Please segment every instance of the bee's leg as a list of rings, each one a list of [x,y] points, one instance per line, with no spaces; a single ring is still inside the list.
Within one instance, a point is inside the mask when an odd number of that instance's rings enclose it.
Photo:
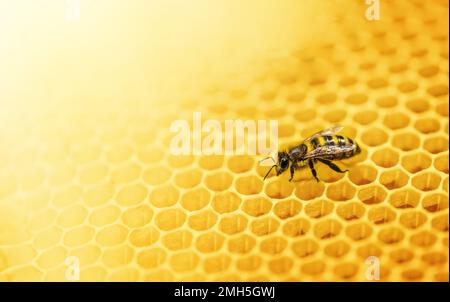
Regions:
[[[332,162],[328,160],[322,159],[319,158],[318,160],[323,163],[330,167],[333,170],[339,173],[343,173],[348,172],[348,170],[344,170],[344,171],[340,169],[337,165]]]
[[[298,167],[296,163],[292,163],[294,164],[291,164],[290,169],[290,177],[289,182],[291,182],[293,178],[295,170],[295,169],[299,168]]]
[[[314,167],[314,164],[312,160],[308,160],[309,167],[311,171],[313,176],[317,181],[318,183],[319,181],[319,180],[317,176],[317,173]]]

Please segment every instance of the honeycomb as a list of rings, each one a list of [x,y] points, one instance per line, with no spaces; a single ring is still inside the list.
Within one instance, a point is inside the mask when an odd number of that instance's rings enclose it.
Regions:
[[[380,281],[448,281],[449,184],[448,85],[448,1],[387,1],[382,1],[380,20],[369,22],[364,17],[365,1],[331,2],[326,7],[325,34],[299,37],[290,33],[289,40],[250,54],[245,61],[232,59],[243,51],[225,50],[215,62],[217,69],[204,67],[170,88],[170,95],[149,101],[149,76],[138,71],[145,56],[120,56],[123,61],[129,60],[132,80],[113,85],[83,64],[68,63],[76,51],[50,45],[52,60],[42,63],[48,72],[11,74],[9,83],[21,79],[30,85],[16,90],[3,85],[2,97],[8,110],[1,112],[0,185],[0,281],[67,281],[67,258],[73,256],[80,261],[80,281],[366,281],[367,257],[374,256],[380,260]],[[288,175],[262,179],[268,168],[257,164],[261,156],[238,155],[176,156],[170,153],[170,123],[176,119],[191,120],[193,111],[201,112],[204,119],[278,120],[280,144],[299,142],[316,131],[335,124],[344,125],[343,134],[355,139],[364,151],[358,156],[337,164],[350,169],[347,174],[339,174],[318,163],[319,183],[312,179],[309,170],[299,171],[294,182],[288,182]],[[110,49],[120,42],[102,45],[103,58],[84,52],[79,55],[101,70],[111,58]],[[62,63],[75,74],[66,85],[54,85],[64,74],[52,73]],[[32,52],[31,58],[42,56],[39,50],[28,48],[17,54]],[[12,53],[6,53],[10,66],[17,66]],[[26,70],[41,67],[35,60]],[[314,32],[313,25],[297,30]],[[175,78],[175,68],[164,72]],[[90,81],[95,83],[95,89],[85,88]],[[118,36],[130,34],[124,30]]]

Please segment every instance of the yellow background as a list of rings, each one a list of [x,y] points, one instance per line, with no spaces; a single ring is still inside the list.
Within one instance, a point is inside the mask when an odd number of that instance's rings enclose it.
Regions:
[[[333,281],[352,280],[365,281],[366,257],[377,256],[380,260],[382,281],[448,281],[448,1],[381,1],[381,21],[367,22],[364,1],[255,1],[158,0],[148,1],[80,0],[80,20],[66,20],[67,1],[49,0],[45,1],[0,1],[0,281],[45,280],[66,280],[66,257],[75,255],[80,261],[80,280],[163,281],[196,280],[265,281]],[[338,175],[326,167],[318,166],[320,184],[312,180],[308,170],[300,172],[296,182],[288,183],[286,176],[261,181],[268,167],[257,167],[258,156],[171,156],[168,148],[171,136],[167,128],[174,119],[191,119],[193,111],[201,111],[204,119],[278,119],[280,143],[296,143],[316,131],[337,123],[346,127],[343,133],[357,140],[363,150],[360,156],[343,164],[350,166],[349,174]]]

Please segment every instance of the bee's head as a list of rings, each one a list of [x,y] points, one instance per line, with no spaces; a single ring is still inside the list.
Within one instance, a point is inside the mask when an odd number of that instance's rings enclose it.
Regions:
[[[289,166],[289,157],[287,153],[285,152],[280,152],[279,151],[278,156],[277,175],[279,175],[285,171]]]
[[[272,166],[266,174],[264,178],[264,180],[265,180],[272,170],[274,168],[276,169],[277,175],[277,176],[284,172],[289,166],[289,157],[287,153],[288,152],[279,152],[278,155],[278,162]],[[274,162],[273,158],[272,159]]]

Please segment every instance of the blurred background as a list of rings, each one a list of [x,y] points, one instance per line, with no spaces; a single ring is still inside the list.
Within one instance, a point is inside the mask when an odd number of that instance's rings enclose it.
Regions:
[[[80,280],[153,281],[338,281],[347,280],[366,281],[366,257],[379,257],[382,281],[448,281],[448,1],[381,1],[379,21],[367,21],[365,1],[264,0],[228,1],[135,0],[130,2],[105,0],[44,0],[40,1],[0,1],[0,281],[67,281],[67,257],[76,256],[80,266]],[[280,143],[297,143],[314,132],[335,124],[344,125],[344,134],[357,140],[364,152],[359,157],[342,164],[351,167],[344,176],[319,165],[320,184],[312,180],[309,171],[300,171],[297,181],[290,183],[283,177],[261,181],[267,168],[257,166],[258,156],[172,156],[168,150],[171,134],[167,129],[174,119],[191,119],[194,111],[201,112],[204,119],[278,119]]]

